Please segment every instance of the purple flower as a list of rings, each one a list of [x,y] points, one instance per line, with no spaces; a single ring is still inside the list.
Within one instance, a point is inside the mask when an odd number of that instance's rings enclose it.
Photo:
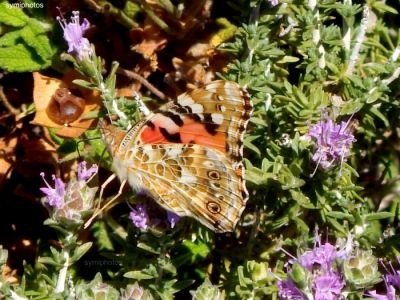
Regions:
[[[298,260],[301,265],[307,269],[311,271],[313,268],[314,264],[320,265],[325,271],[330,269],[333,263],[337,257],[337,252],[334,246],[329,243],[325,243],[324,245],[317,246],[311,251],[307,251],[302,255],[300,256]]]
[[[344,283],[338,273],[334,272],[329,272],[323,275],[315,277],[313,282],[314,298],[316,300],[333,300],[340,299],[341,291],[344,286]]]
[[[84,161],[83,161],[78,164],[77,174],[78,176],[78,181],[86,181],[94,174],[98,172],[98,167],[96,164],[92,165],[88,170],[86,166],[88,164]]]
[[[88,39],[83,37],[84,32],[88,29],[90,25],[86,17],[80,25],[79,15],[79,11],[72,11],[71,23],[68,23],[62,15],[57,18],[64,32],[64,38],[68,45],[68,53],[75,55],[81,60],[89,56],[91,51],[90,47],[90,43]]]
[[[279,0],[268,0],[271,6],[275,6],[279,4]]]
[[[335,261],[338,259],[339,251],[337,251],[335,246],[327,242],[321,245],[321,238],[316,228],[315,237],[315,243],[313,249],[306,251],[297,258],[293,257],[287,262],[293,266],[288,268],[288,274],[289,280],[278,282],[279,293],[280,299],[303,299],[326,300],[334,300],[343,298],[341,294],[345,284],[344,280],[338,271],[340,265]]]
[[[349,132],[348,125],[349,122],[343,122],[339,125],[334,123],[326,113],[325,115],[325,121],[321,121],[310,127],[309,132],[306,136],[306,138],[311,138],[315,140],[317,147],[317,149],[312,158],[317,164],[317,168],[319,165],[325,169],[330,167],[338,160],[341,164],[349,154],[352,144],[355,140],[354,136]]]
[[[377,294],[375,290],[368,292],[368,294],[366,294],[376,300],[396,300],[395,290],[392,286],[388,286],[387,290],[387,294],[385,295],[383,295]]]
[[[173,212],[167,211],[167,218],[171,228],[174,228],[181,218],[181,217],[174,213]]]
[[[394,288],[400,289],[400,271],[396,271],[391,263],[390,262],[390,267],[391,269],[389,270],[382,264],[389,273],[390,274],[388,274],[384,276],[384,281],[386,288],[386,295],[383,295],[377,294],[375,290],[368,292],[368,295],[377,300],[396,300],[396,289]]]
[[[293,281],[289,279],[290,280],[279,280],[277,284],[279,290],[278,294],[281,300],[282,299],[296,299],[300,300],[307,299],[303,293],[297,288]]]
[[[137,204],[135,207],[137,208],[132,208],[132,210],[129,215],[129,217],[134,225],[138,228],[141,229],[147,229],[149,220],[149,218],[145,205],[141,204]]]
[[[39,174],[42,176],[42,177],[47,187],[43,187],[39,189],[44,193],[45,194],[46,194],[48,204],[53,207],[57,208],[61,208],[62,207],[64,203],[65,189],[65,185],[63,181],[59,178],[56,178],[55,175],[52,175],[52,178],[55,183],[55,187],[53,189],[46,180],[44,176],[45,176],[43,172]]]
[[[392,273],[386,275],[385,278],[388,284],[392,285],[399,289],[400,289],[400,271],[396,271],[391,263],[389,264],[391,269],[392,270],[388,271]],[[400,263],[399,257],[398,259],[399,263]]]

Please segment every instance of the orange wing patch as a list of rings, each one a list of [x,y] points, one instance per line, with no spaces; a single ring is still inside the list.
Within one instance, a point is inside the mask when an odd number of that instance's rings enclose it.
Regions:
[[[165,121],[168,117],[160,115],[155,117],[154,120],[144,128],[141,134],[141,141],[146,144],[168,144],[172,143],[195,144],[213,148],[223,153],[226,153],[225,141],[226,143],[226,134],[222,132],[218,132],[213,135],[207,131],[205,125],[188,118],[183,120],[183,125],[179,126],[175,124],[171,124],[171,120]]]

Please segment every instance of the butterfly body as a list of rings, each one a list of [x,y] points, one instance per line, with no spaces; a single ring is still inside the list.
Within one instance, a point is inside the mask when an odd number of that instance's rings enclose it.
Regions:
[[[139,122],[126,133],[110,125],[101,125],[104,138],[113,157],[113,167],[120,180],[127,180],[131,187],[138,192],[144,191],[165,208],[181,216],[190,216],[217,232],[233,231],[245,206],[248,196],[244,180],[244,168],[242,162],[243,138],[252,110],[252,104],[247,94],[237,83],[219,80],[191,92],[182,94],[174,101],[168,103]]]

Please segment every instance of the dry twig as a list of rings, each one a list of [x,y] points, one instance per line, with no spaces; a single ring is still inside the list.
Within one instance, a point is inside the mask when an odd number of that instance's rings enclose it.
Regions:
[[[10,113],[14,115],[18,115],[19,114],[19,110],[13,107],[6,96],[3,89],[3,86],[0,85],[0,99],[6,108]]]
[[[119,74],[126,76],[130,78],[138,81],[142,84],[151,92],[159,98],[163,100],[168,100],[167,96],[148,81],[145,78],[138,74],[132,71],[124,69],[120,67],[119,67],[117,71]]]

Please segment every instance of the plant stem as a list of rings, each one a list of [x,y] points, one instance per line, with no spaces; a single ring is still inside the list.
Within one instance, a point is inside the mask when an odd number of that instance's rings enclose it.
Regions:
[[[367,5],[365,5],[363,9],[363,15],[360,26],[359,30],[353,50],[350,57],[348,66],[346,71],[346,75],[351,75],[354,69],[356,63],[359,57],[361,46],[365,38],[365,35],[368,24],[369,14],[370,13],[369,9]]]
[[[56,293],[60,293],[64,292],[67,273],[69,265],[69,251],[64,250],[63,254],[65,261],[63,266],[59,273],[55,290],[54,292]]]

